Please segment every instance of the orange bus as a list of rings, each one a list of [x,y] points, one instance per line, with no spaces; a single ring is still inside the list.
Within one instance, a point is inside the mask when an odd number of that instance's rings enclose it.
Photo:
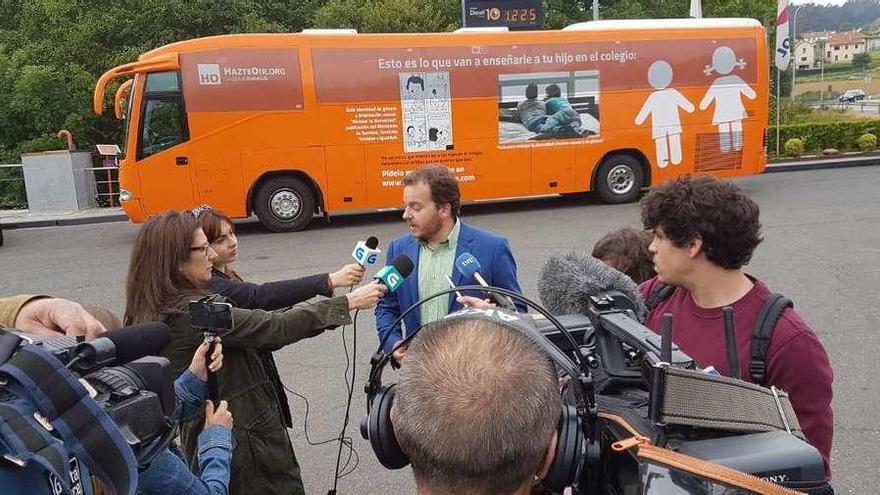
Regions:
[[[128,80],[116,92],[115,111],[125,119],[124,156],[120,165],[121,202],[131,221],[141,222],[156,212],[207,203],[236,218],[255,214],[270,231],[303,230],[314,216],[401,206],[401,178],[414,167],[439,162],[454,170],[467,201],[595,191],[608,204],[635,201],[642,188],[688,173],[708,172],[724,177],[761,173],[766,165],[769,71],[765,29],[752,19],[671,19],[586,22],[553,31],[460,30],[452,33],[394,34],[359,34],[351,30],[308,30],[295,34],[239,34],[189,40],[164,46],[103,74],[94,90],[94,111],[102,114],[108,82],[121,76]]]

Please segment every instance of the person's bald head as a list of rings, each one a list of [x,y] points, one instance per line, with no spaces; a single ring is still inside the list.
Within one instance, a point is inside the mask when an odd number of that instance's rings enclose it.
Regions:
[[[438,321],[422,329],[409,345],[406,361],[401,370],[394,405],[393,421],[395,434],[402,448],[411,460],[417,484],[444,493],[491,494],[512,493],[533,479],[541,468],[559,421],[561,406],[557,374],[551,360],[530,339],[518,331],[488,318],[456,317]]]

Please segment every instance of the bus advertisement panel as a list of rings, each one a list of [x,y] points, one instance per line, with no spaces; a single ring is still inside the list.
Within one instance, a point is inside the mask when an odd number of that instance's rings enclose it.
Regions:
[[[147,75],[131,93],[136,102],[128,119],[130,148],[121,172],[129,216],[136,221],[167,208],[207,202],[238,218],[254,212],[271,230],[297,230],[305,227],[314,214],[399,206],[403,175],[418,166],[442,162],[456,173],[467,201],[595,190],[606,203],[634,201],[642,188],[688,173],[709,172],[724,176],[760,173],[767,162],[763,144],[767,126],[768,58],[762,27],[752,20],[705,19],[665,21],[606,21],[560,31],[420,34],[408,35],[234,35],[183,42],[148,53],[129,70]],[[160,71],[140,70],[135,65],[171,55],[177,61]],[[174,118],[149,112],[156,102],[180,102]],[[182,84],[151,89],[150,81],[171,72]],[[177,195],[167,185],[168,174],[178,174]]]

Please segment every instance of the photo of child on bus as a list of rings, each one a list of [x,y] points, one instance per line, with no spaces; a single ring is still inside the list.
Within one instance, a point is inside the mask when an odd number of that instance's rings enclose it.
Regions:
[[[577,72],[519,74],[499,75],[499,143],[504,144],[521,141],[576,138],[595,136],[599,134],[598,87],[598,71],[579,71]]]

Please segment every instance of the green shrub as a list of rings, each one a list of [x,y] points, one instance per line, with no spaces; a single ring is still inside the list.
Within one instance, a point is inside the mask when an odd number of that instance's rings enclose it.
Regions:
[[[865,151],[870,151],[876,148],[877,144],[877,138],[874,134],[870,133],[865,133],[858,138],[858,146],[860,150]]]
[[[860,150],[858,142],[860,136],[866,133],[877,135],[880,130],[880,119],[865,120],[838,122],[825,122],[801,124],[783,125],[779,126],[780,136],[780,143],[785,144],[790,138],[797,138],[803,141],[806,152],[820,152],[825,149],[832,148],[842,151]],[[768,152],[773,153],[776,148],[776,126],[768,128]]]
[[[18,147],[17,152],[19,154],[46,152],[44,151],[66,150],[67,146],[66,141],[62,138],[51,135],[44,135],[39,137],[38,137],[21,142]]]
[[[796,138],[790,138],[785,142],[784,149],[786,155],[794,157],[798,157],[804,153],[805,147],[803,140]]]

